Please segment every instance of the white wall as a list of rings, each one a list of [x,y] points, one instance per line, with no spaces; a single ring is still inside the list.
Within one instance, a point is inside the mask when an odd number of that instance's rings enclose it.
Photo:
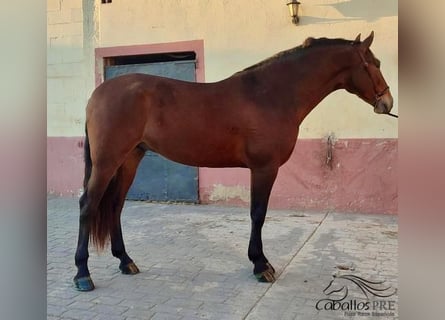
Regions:
[[[83,47],[83,22],[82,1],[47,0],[47,92],[47,121],[48,125],[47,134],[50,136],[61,136],[80,135],[84,119],[82,112],[85,101],[85,72],[84,65],[85,61]]]
[[[398,113],[398,77],[398,17],[396,0],[311,0],[301,1],[300,23],[297,27],[291,23],[285,0],[268,1],[264,0],[234,1],[192,0],[115,0],[110,4],[102,4],[98,1],[64,0],[48,0],[48,136],[83,136],[84,109],[87,99],[94,87],[93,48],[127,45],[148,44],[203,39],[205,43],[205,62],[206,82],[216,81],[224,78],[279,51],[301,44],[307,36],[320,37],[339,37],[353,40],[359,32],[364,38],[374,29],[375,39],[371,49],[382,62],[382,70],[395,99],[394,113]],[[303,123],[300,130],[300,138],[320,138],[332,132],[339,138],[397,138],[397,120],[374,114],[372,108],[354,96],[342,91],[331,95],[316,108]]]

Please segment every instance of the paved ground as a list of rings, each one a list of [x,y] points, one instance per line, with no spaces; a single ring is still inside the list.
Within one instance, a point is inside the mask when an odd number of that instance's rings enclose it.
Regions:
[[[370,291],[382,296],[392,295],[397,287],[397,216],[335,213],[306,213],[291,211],[269,211],[263,231],[265,253],[274,266],[279,276],[274,284],[258,283],[251,272],[252,266],[247,258],[247,248],[250,229],[250,222],[247,209],[196,205],[153,204],[141,202],[126,202],[123,218],[123,230],[128,252],[142,272],[133,276],[119,274],[117,259],[112,257],[109,249],[100,255],[90,251],[89,267],[97,289],[83,294],[73,289],[72,278],[75,274],[74,253],[77,239],[78,217],[77,199],[48,197],[48,228],[47,287],[48,319],[92,319],[96,320],[175,319],[398,319],[398,293],[388,297],[378,297],[366,291],[366,282],[342,275],[355,275],[374,282]],[[334,280],[330,288],[322,292]]]

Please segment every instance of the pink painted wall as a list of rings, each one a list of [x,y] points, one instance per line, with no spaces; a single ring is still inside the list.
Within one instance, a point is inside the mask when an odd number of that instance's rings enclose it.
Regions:
[[[272,192],[270,203],[271,208],[303,210],[331,210],[345,212],[379,213],[392,214],[397,213],[398,188],[397,179],[397,139],[342,139],[336,142],[333,149],[333,169],[326,165],[327,144],[323,139],[304,139],[298,141],[293,154],[288,162],[281,168]],[[48,192],[64,195],[78,195],[82,187],[83,171],[83,137],[48,137],[47,145],[48,151],[47,170]],[[249,169],[219,169],[199,168],[199,190],[201,203],[248,206],[248,196],[250,185]],[[233,191],[224,197],[224,191]]]
[[[83,149],[83,137],[47,137],[47,192],[62,195],[71,195],[75,196],[79,195],[82,186],[84,170]]]
[[[304,139],[298,141],[290,160],[280,170],[271,195],[270,202],[270,208],[306,210],[331,210],[347,212],[380,213],[397,214],[398,185],[397,180],[397,139],[342,139],[336,142],[333,148],[333,158],[332,169],[326,165],[327,144],[325,140],[319,139]],[[224,185],[229,191],[236,186],[238,192],[242,189],[249,190],[250,176],[248,169],[214,169],[200,168],[200,197],[203,203],[224,203],[248,206],[248,200],[229,194],[226,198],[218,186]]]

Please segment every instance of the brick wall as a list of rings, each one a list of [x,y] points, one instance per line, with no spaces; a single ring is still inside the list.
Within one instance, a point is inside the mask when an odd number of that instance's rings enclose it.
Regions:
[[[84,108],[86,101],[85,64],[82,1],[78,0],[47,0],[47,117],[52,120],[50,126],[48,126],[48,135],[67,136],[79,135],[83,131],[84,121]],[[57,119],[56,123],[53,119]]]

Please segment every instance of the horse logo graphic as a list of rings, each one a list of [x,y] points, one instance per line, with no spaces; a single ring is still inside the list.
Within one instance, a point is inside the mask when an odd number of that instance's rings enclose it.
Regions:
[[[390,286],[381,288],[383,287],[385,281],[373,281],[367,280],[361,277],[353,275],[338,275],[334,274],[332,279],[328,285],[322,292],[329,296],[335,293],[343,292],[343,297],[339,300],[343,300],[348,294],[349,290],[347,284],[343,284],[346,283],[339,280],[343,279],[348,281],[345,282],[349,283],[351,282],[357,286],[368,300],[370,295],[383,298],[392,296],[398,291]]]
[[[342,275],[334,274],[332,279],[323,291],[323,293],[328,297],[318,301],[316,305],[317,310],[351,310],[358,311],[369,310],[371,306],[370,298],[374,297],[385,298],[393,296],[398,290],[390,286],[385,285],[385,281],[370,281],[358,276],[349,274],[347,275]],[[346,300],[351,289],[356,289],[358,287],[366,300],[360,300],[352,299]]]

